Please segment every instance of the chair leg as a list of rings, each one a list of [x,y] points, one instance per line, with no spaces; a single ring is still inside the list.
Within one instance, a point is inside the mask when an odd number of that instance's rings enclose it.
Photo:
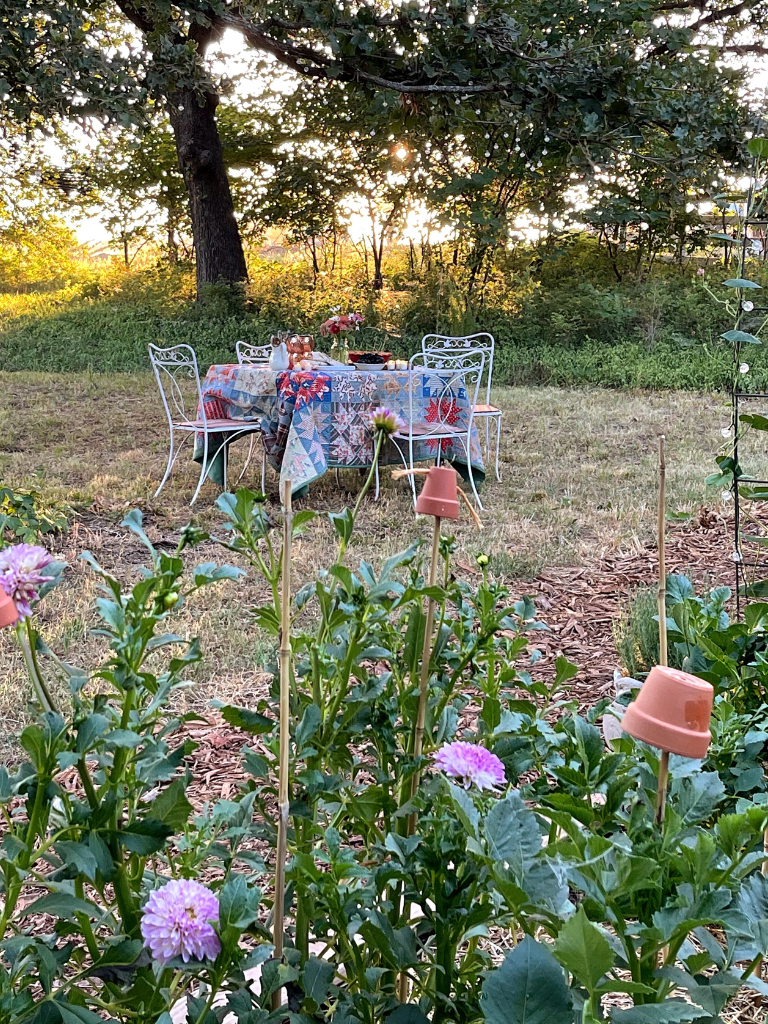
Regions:
[[[208,435],[207,431],[204,431],[204,446],[203,459],[199,481],[189,506],[194,505],[194,504],[198,497],[203,484],[206,478],[208,469]]]
[[[496,416],[496,442],[495,465],[495,469],[497,481],[501,483],[501,478],[499,468],[500,439],[501,429],[501,416]]]
[[[170,448],[168,462],[164,477],[163,477],[161,482],[154,495],[154,498],[158,496],[170,476],[174,459],[174,433],[171,427],[170,434]]]
[[[378,501],[380,493],[380,479],[378,463],[375,468],[375,488],[374,501]]]
[[[466,455],[467,462],[466,462],[469,480],[478,507],[482,512],[483,508],[483,505],[478,493],[474,478],[473,469],[471,459],[471,439],[467,438],[465,445]]]
[[[337,487],[341,486],[340,485],[340,474],[339,469],[337,466],[334,471],[335,475],[335,482]]]
[[[490,417],[484,417],[485,421],[485,432],[486,436],[485,443],[485,448],[486,460],[489,465],[490,461]]]
[[[223,464],[223,490],[225,494],[227,491],[227,480],[228,458],[228,445],[226,441],[221,448]]]
[[[255,440],[255,433],[251,433],[250,438],[249,451],[243,468],[236,482],[236,486],[238,484],[245,474],[252,458]]]

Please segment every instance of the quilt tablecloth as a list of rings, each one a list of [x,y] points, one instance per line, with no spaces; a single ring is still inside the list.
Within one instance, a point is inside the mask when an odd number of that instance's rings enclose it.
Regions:
[[[281,473],[281,483],[290,478],[294,494],[332,468],[370,467],[373,457],[373,436],[368,420],[371,411],[381,405],[391,408],[407,423],[409,416],[409,388],[413,389],[413,422],[442,421],[467,428],[470,401],[463,388],[454,389],[446,396],[446,380],[439,372],[374,370],[352,370],[342,367],[307,371],[299,370],[275,371],[266,366],[247,364],[222,364],[211,366],[202,384],[203,401],[207,417],[259,422],[269,461]],[[460,467],[468,460],[461,440],[450,438],[414,442],[414,461],[433,460],[442,444],[442,458]],[[473,425],[469,454],[476,482],[483,479],[484,469],[477,432]],[[383,448],[380,462],[384,464],[402,463],[402,458],[391,439]],[[198,436],[194,458],[202,458],[202,444]],[[407,459],[407,440],[398,441]],[[221,472],[221,460],[216,459],[212,468]]]

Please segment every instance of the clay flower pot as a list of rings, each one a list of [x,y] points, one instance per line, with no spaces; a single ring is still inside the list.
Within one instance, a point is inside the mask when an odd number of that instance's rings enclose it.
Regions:
[[[0,628],[12,625],[18,620],[18,613],[14,602],[10,596],[0,587]]]
[[[622,729],[631,736],[670,753],[696,759],[705,757],[710,741],[709,725],[714,695],[713,685],[692,675],[673,668],[658,666],[651,670],[636,699],[627,709],[622,720]]]
[[[430,467],[429,472],[425,479],[424,486],[417,500],[416,509],[417,513],[446,518],[457,519],[459,515],[459,503],[457,495],[457,475],[455,470],[449,466]]]

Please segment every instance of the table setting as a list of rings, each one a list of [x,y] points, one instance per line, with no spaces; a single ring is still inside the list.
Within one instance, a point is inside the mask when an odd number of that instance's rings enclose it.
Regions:
[[[445,375],[433,370],[409,369],[408,360],[392,359],[392,353],[348,349],[346,334],[361,327],[361,314],[332,315],[320,328],[320,334],[332,340],[329,353],[316,350],[313,336],[283,333],[271,337],[272,351],[267,361],[212,365],[200,385],[205,416],[214,420],[231,419],[235,430],[238,421],[258,421],[268,461],[280,474],[281,493],[286,480],[291,480],[293,497],[301,497],[311,483],[321,478],[329,468],[370,468],[374,453],[374,435],[369,421],[373,410],[384,405],[405,422],[446,423],[467,429],[471,398],[462,387],[446,391]],[[453,436],[413,441],[414,461],[434,461],[438,455],[466,475],[467,454],[461,440]],[[409,445],[398,444],[397,435],[386,444],[380,455],[380,464],[405,464]],[[477,432],[473,427],[468,449],[475,481],[483,480],[484,466]],[[209,475],[214,481],[221,470],[221,459],[214,459]],[[202,457],[198,438],[194,457]]]

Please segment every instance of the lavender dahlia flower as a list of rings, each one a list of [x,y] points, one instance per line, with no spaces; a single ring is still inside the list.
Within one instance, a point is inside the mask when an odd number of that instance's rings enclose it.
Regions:
[[[370,424],[373,430],[383,432],[386,436],[395,435],[405,428],[405,424],[401,417],[394,411],[386,407],[377,407],[370,415]]]
[[[0,585],[15,603],[20,619],[24,619],[32,614],[31,603],[38,599],[38,587],[55,577],[42,574],[42,570],[53,561],[52,557],[43,547],[22,543],[0,550]]]
[[[504,786],[505,782],[504,765],[498,757],[481,745],[467,742],[457,741],[443,745],[434,756],[434,761],[437,767],[451,777],[461,780],[466,790],[473,784],[480,790],[495,790]]]
[[[184,879],[173,879],[161,888],[152,892],[143,910],[141,925],[141,934],[153,957],[161,963],[165,963],[180,955],[185,963],[194,958],[199,960],[215,958],[222,947],[212,923],[219,920],[219,902],[215,894],[198,882]]]

